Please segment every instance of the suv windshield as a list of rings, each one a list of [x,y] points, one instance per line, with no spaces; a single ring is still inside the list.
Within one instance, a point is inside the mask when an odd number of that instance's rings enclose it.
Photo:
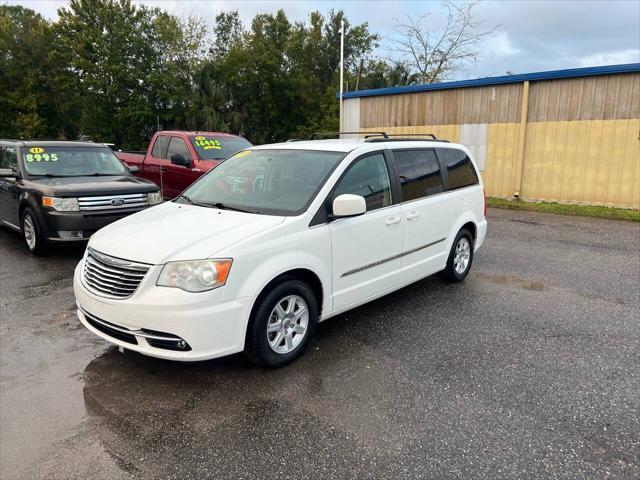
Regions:
[[[233,209],[258,213],[282,215],[293,215],[302,213],[338,163],[347,155],[342,152],[333,152],[281,149],[268,150],[245,150],[226,160],[186,190],[177,201],[225,209]]]
[[[196,151],[199,159],[208,160],[223,160],[227,158],[241,150],[251,147],[253,145],[242,137],[232,137],[209,135],[197,135],[189,138]]]
[[[109,147],[93,146],[43,146],[41,147],[28,147],[23,155],[25,170],[32,175],[44,175],[68,177],[97,175],[114,176],[129,175],[128,171]]]

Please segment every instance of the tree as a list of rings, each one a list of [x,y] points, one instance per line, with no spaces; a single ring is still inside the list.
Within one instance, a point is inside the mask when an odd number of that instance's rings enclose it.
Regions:
[[[51,36],[47,22],[40,15],[29,9],[18,6],[1,5],[0,10],[0,86],[0,137],[55,137],[57,133],[56,122],[52,121],[55,116],[51,78],[55,74],[47,55],[48,46]]]
[[[397,21],[396,26],[399,36],[391,40],[390,50],[400,54],[410,68],[418,74],[420,83],[431,83],[443,80],[461,67],[464,62],[477,57],[479,45],[485,38],[493,35],[498,26],[485,30],[479,30],[481,22],[474,20],[473,10],[477,3],[456,4],[448,1],[445,5],[447,13],[443,28],[431,30],[427,24],[428,13],[416,19],[407,16],[406,21]]]

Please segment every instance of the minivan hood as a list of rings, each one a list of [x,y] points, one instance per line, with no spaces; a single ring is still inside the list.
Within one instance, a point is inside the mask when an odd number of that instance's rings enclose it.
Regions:
[[[128,260],[151,264],[162,264],[169,261],[202,259],[208,258],[225,247],[282,223],[285,217],[262,215],[166,202],[166,203],[144,210],[115,222],[101,229],[92,236],[89,243],[90,247],[105,254]]]

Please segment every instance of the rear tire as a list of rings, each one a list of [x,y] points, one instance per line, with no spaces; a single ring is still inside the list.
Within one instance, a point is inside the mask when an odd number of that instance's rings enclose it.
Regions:
[[[245,354],[250,361],[259,365],[271,367],[279,367],[287,364],[298,358],[307,348],[316,329],[318,317],[318,309],[317,300],[311,288],[305,283],[296,279],[287,279],[273,288],[265,295],[259,298],[249,323],[245,349]]]
[[[474,247],[474,242],[473,237],[467,229],[463,228],[458,233],[454,241],[444,270],[439,275],[446,281],[453,283],[461,282],[465,279],[469,272],[473,261]]]
[[[46,253],[47,247],[46,242],[42,234],[42,229],[34,212],[31,208],[27,207],[23,212],[21,218],[21,229],[24,241],[30,253],[34,255],[42,255]]]

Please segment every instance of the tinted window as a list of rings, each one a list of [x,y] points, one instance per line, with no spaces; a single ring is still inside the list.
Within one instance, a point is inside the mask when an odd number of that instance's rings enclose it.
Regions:
[[[199,159],[210,160],[223,160],[227,158],[241,150],[251,147],[253,145],[243,138],[239,137],[224,136],[202,135],[198,135],[189,138],[196,151]]]
[[[473,185],[478,183],[478,178],[470,159],[463,151],[455,149],[442,149],[438,152],[442,154],[447,169],[449,189],[455,189]]]
[[[165,135],[166,136],[161,136],[157,137],[157,138],[152,151],[152,156],[158,158],[166,158],[166,154],[167,148],[169,141],[169,137]]]
[[[187,147],[186,143],[181,138],[175,137],[171,137],[167,153],[167,158],[171,159],[173,155],[179,154],[183,156],[186,160],[191,160],[191,156]]]
[[[401,182],[403,197],[403,201],[407,201],[416,199],[439,193],[443,191],[443,184],[439,164],[437,158],[433,149],[424,149],[422,150],[404,150],[394,151],[398,173]]]
[[[367,206],[367,211],[373,210],[391,205],[392,201],[389,178],[383,154],[376,154],[357,161],[348,171],[338,184],[334,192],[334,198],[342,194],[352,194],[359,195],[365,198]]]
[[[15,147],[0,147],[0,168],[12,168],[17,171],[17,158],[16,151]]]

